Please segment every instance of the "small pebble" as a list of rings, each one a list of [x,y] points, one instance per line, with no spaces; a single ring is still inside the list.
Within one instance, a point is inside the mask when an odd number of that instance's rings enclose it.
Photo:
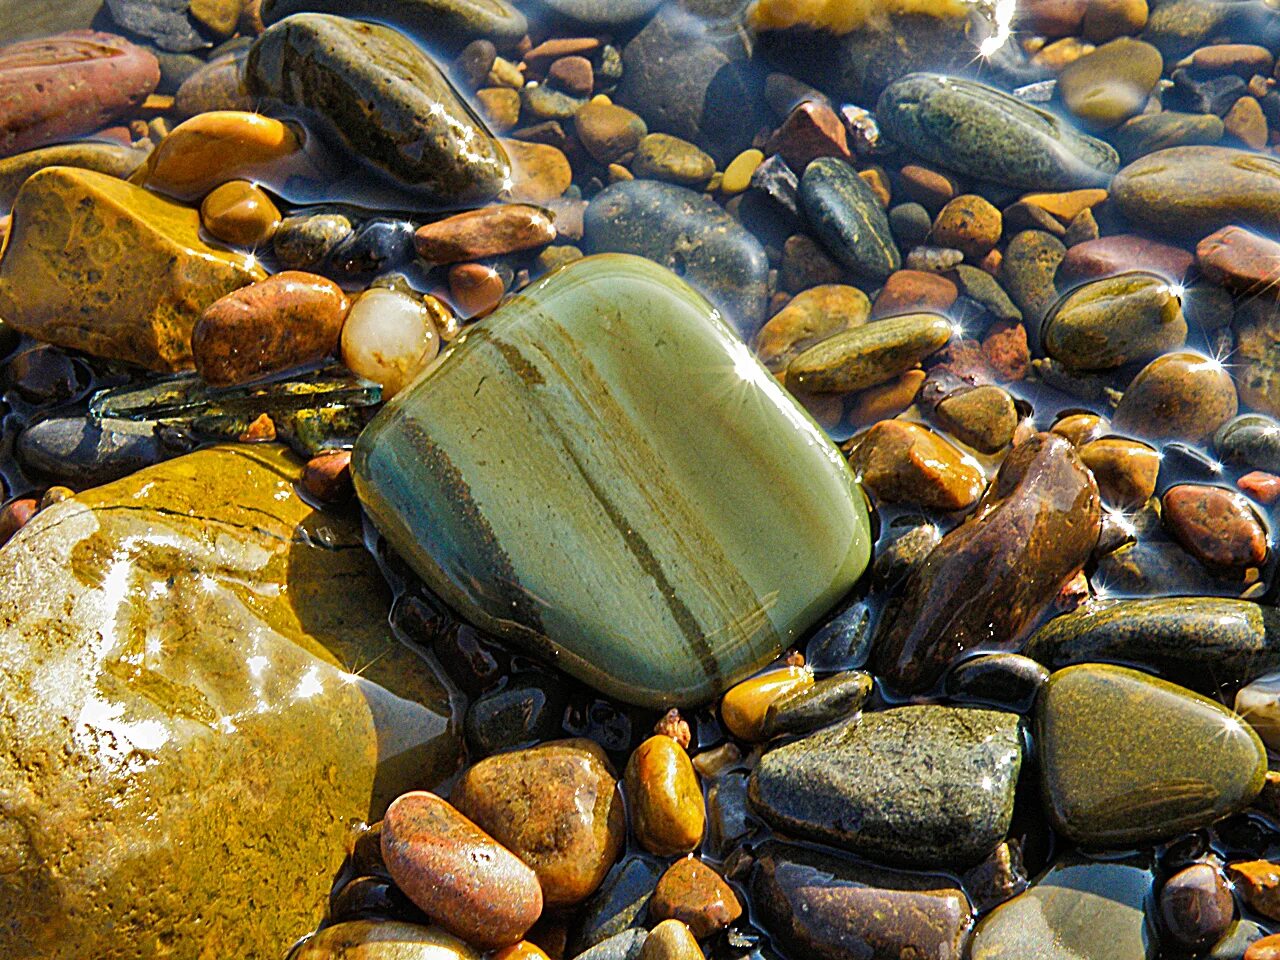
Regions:
[[[649,904],[649,919],[660,922],[671,918],[685,923],[696,939],[703,940],[723,930],[742,915],[742,906],[733,890],[714,869],[692,856],[677,860],[660,878]]]
[[[437,355],[440,341],[426,306],[416,297],[390,289],[372,288],[359,296],[351,307],[341,333],[341,353],[344,364],[354,372],[382,385],[384,400],[395,395],[417,376]]]
[[[337,451],[316,456],[307,462],[302,479],[302,485],[307,494],[322,504],[338,503],[348,500],[355,494],[350,469],[351,451]]]
[[[721,716],[725,726],[733,736],[748,742],[757,742],[763,738],[763,727],[769,706],[777,700],[794,691],[812,686],[814,681],[812,672],[803,667],[787,666],[780,669],[769,671],[735,685],[724,696],[720,704]]]
[[[505,292],[506,286],[501,275],[491,267],[475,263],[463,263],[452,266],[448,273],[450,293],[454,306],[465,319],[478,319],[488,314],[495,308]]]
[[[646,850],[658,856],[677,856],[694,850],[701,841],[705,830],[706,817],[705,804],[688,753],[671,737],[659,734],[644,741],[631,755],[624,776],[624,786],[632,828],[637,839]]]

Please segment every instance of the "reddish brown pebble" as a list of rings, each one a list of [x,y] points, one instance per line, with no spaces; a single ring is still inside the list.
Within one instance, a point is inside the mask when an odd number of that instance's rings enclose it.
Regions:
[[[673,919],[683,921],[698,940],[705,939],[723,930],[742,915],[742,906],[733,890],[716,871],[699,860],[689,856],[674,863],[660,878],[649,903],[650,921]]]
[[[452,304],[460,315],[467,319],[475,319],[485,316],[495,308],[505,292],[505,285],[500,274],[492,268],[474,262],[452,266],[448,275]]]
[[[556,230],[547,214],[537,207],[521,204],[508,204],[462,213],[423,226],[415,233],[415,243],[418,255],[430,263],[449,264],[504,255],[546,245],[556,238]]]
[[[1191,69],[1204,74],[1234,74],[1246,80],[1255,75],[1269,75],[1274,65],[1272,54],[1266,47],[1251,44],[1233,43],[1202,46],[1194,52],[1191,58]]]
[[[39,39],[27,40],[0,47],[0,157],[91,133],[139,106],[154,91],[160,79],[159,63],[153,54],[115,35],[87,30],[76,30]]]
[[[21,498],[10,502],[0,509],[0,547],[8,542],[38,511],[39,503],[33,498]]]
[[[523,57],[523,61],[534,75],[539,76],[554,61],[567,56],[582,56],[589,55],[600,48],[601,40],[591,37],[563,37],[546,41],[530,49]]]
[[[440,797],[422,790],[401,795],[388,809],[382,825],[382,857],[393,881],[426,915],[450,933],[486,950],[504,947],[519,941],[542,913],[542,893],[534,871]]]
[[[268,414],[263,413],[250,423],[247,429],[237,437],[240,443],[262,443],[275,441],[277,437],[277,430],[274,422]]]
[[[1019,5],[1016,23],[1020,29],[1052,39],[1072,36],[1078,33],[1089,4],[1089,0],[1025,0]]]
[[[1162,499],[1164,522],[1175,539],[1194,556],[1207,566],[1229,570],[1258,565],[1265,560],[1268,548],[1266,530],[1247,499],[1237,492],[1224,488],[1198,484],[1181,484],[1166,491]]]
[[[989,329],[982,342],[982,352],[999,378],[1011,382],[1024,379],[1030,369],[1031,359],[1025,327],[1021,324],[1007,321],[996,321]]]
[[[984,198],[973,194],[964,194],[953,199],[946,204],[935,219],[931,239],[936,246],[960,250],[969,262],[979,262],[999,241],[1003,227],[1001,211]]]
[[[318,360],[336,350],[350,304],[341,288],[323,276],[287,270],[225,296],[208,307],[197,322],[192,335],[192,349],[197,369],[207,383],[218,386],[241,383]]]
[[[1264,295],[1271,299],[1280,298],[1280,288],[1277,284],[1280,264],[1280,243],[1240,227],[1228,226],[1213,233],[1199,242],[1196,248],[1196,260],[1203,277],[1239,295],[1255,297]]]
[[[1233,918],[1235,907],[1234,899],[1224,877],[1218,869],[1208,863],[1197,863],[1183,869],[1170,878],[1160,893],[1159,914],[1166,934],[1178,945],[1189,950],[1197,951],[1214,943],[1225,933]]]
[[[816,101],[805,101],[794,108],[769,142],[765,153],[780,155],[799,174],[814,160],[821,157],[839,157],[848,160],[850,156],[845,128],[840,119],[830,107]]]
[[[908,164],[901,168],[900,174],[904,192],[907,198],[923,205],[932,215],[936,215],[944,205],[960,192],[956,181],[949,175],[929,168],[914,164]]]
[[[1270,505],[1280,499],[1280,476],[1262,471],[1251,471],[1238,479],[1237,484],[1241,490],[1263,505]]]
[[[1078,448],[1081,459],[1094,475],[1104,501],[1116,507],[1134,509],[1141,508],[1154,493],[1160,466],[1160,456],[1154,448],[1140,442],[1119,437],[1104,437],[1081,444]]]
[[[554,85],[571,94],[585,96],[590,94],[594,86],[594,74],[591,62],[584,57],[575,55],[560,58],[552,63],[548,72],[548,79]]]
[[[1264,937],[1250,944],[1243,956],[1243,960],[1280,960],[1280,933]]]
[[[303,488],[311,497],[322,503],[333,503],[348,500],[354,492],[350,469],[351,451],[337,451],[322,454],[311,459],[306,465],[302,479]]]
[[[978,500],[985,486],[985,477],[978,464],[944,439],[921,424],[896,420],[884,420],[868,430],[850,457],[851,465],[878,501],[901,503],[950,511],[968,508]]]
[[[1266,860],[1229,863],[1227,872],[1237,891],[1251,909],[1271,920],[1280,920],[1280,864]]]
[[[1069,283],[1104,277],[1133,270],[1143,270],[1156,273],[1173,282],[1182,282],[1195,260],[1189,252],[1178,247],[1130,234],[1115,234],[1071,246],[1059,268],[1058,281]]]
[[[872,306],[871,316],[873,320],[910,313],[927,312],[944,314],[956,301],[958,294],[957,286],[950,280],[938,274],[912,270],[899,270],[889,276]]]

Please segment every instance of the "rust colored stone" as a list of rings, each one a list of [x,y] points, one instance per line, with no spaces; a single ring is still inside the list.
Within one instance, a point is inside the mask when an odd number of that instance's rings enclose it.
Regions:
[[[1260,939],[1249,945],[1242,960],[1280,960],[1280,934],[1274,934]]]
[[[810,99],[798,105],[790,113],[768,143],[765,153],[781,155],[788,165],[799,174],[814,160],[820,157],[837,157],[848,160],[850,156],[844,125],[830,106]]]
[[[275,423],[268,413],[262,413],[250,423],[247,429],[238,436],[239,443],[264,443],[273,442],[278,438]]]
[[[1280,476],[1262,471],[1252,471],[1238,478],[1237,483],[1241,490],[1260,503],[1268,506],[1280,499]]]
[[[871,314],[873,320],[910,313],[927,312],[944,314],[955,302],[959,293],[954,282],[938,274],[914,270],[898,270],[889,276],[873,304]]]
[[[535,871],[441,798],[424,790],[404,794],[391,804],[384,819],[381,840],[383,859],[394,882],[429,918],[454,935],[485,949],[504,947],[517,942],[542,913],[542,894]]]
[[[856,428],[895,417],[910,408],[926,379],[924,370],[908,370],[893,381],[862,391],[857,395],[848,417],[850,425]]]
[[[594,72],[590,60],[577,54],[560,58],[553,62],[548,71],[548,78],[551,83],[571,94],[582,96],[589,96],[594,86]]]
[[[1000,238],[1003,227],[1001,211],[984,198],[973,194],[964,194],[949,201],[940,212],[934,222],[931,241],[938,246],[960,250],[968,261],[979,262],[996,244]]]
[[[351,452],[346,450],[322,454],[311,459],[306,465],[301,482],[304,490],[313,498],[321,503],[334,503],[348,500],[355,494],[350,469]]]
[[[455,215],[420,227],[414,236],[418,255],[430,263],[446,264],[490,258],[546,245],[556,238],[556,230],[547,214],[539,208],[522,204],[510,204],[490,207]]]
[[[1109,276],[1135,270],[1154,272],[1174,282],[1182,282],[1195,260],[1187,250],[1131,234],[1115,234],[1077,244],[1069,248],[1058,272],[1058,282],[1072,283]]]
[[[1196,262],[1205,278],[1226,288],[1236,294],[1247,296],[1265,296],[1271,299],[1280,299],[1280,243],[1240,227],[1228,226],[1213,233],[1199,242],[1196,248]]]
[[[1024,324],[1005,321],[996,321],[989,329],[982,342],[982,352],[1000,380],[1011,382],[1024,380],[1030,368],[1031,358]]]
[[[674,862],[660,878],[649,903],[649,916],[651,921],[677,919],[686,924],[697,939],[703,940],[721,931],[742,915],[742,905],[733,890],[715,870],[692,856]]]
[[[465,319],[475,319],[486,315],[495,308],[505,292],[505,284],[500,274],[492,268],[479,263],[462,263],[450,268],[448,276],[452,305]]]
[[[207,308],[195,326],[192,337],[192,350],[198,372],[208,383],[220,386],[241,383],[324,358],[336,350],[350,303],[341,288],[322,276],[295,271],[286,271],[225,296]]]
[[[969,520],[949,533],[908,580],[901,608],[877,640],[873,669],[891,691],[911,693],[930,689],[957,656],[978,645],[1011,649],[1024,639],[1067,581],[1072,578],[1088,558],[1100,534],[1101,509],[1097,486],[1070,443],[1059,435],[1039,433],[1013,448]]]
[[[1280,864],[1266,860],[1231,863],[1227,867],[1227,872],[1236,889],[1250,908],[1267,918],[1280,921]]]
[[[24,526],[35,516],[39,509],[39,502],[32,498],[21,498],[9,502],[0,509],[0,547],[5,544]]]
[[[985,485],[985,477],[977,464],[944,439],[920,424],[905,421],[885,420],[875,425],[864,435],[850,458],[851,465],[878,501],[902,503],[940,510],[966,509],[977,501]]]
[[[1199,484],[1180,484],[1166,491],[1162,499],[1164,523],[1174,538],[1194,556],[1207,566],[1229,570],[1259,565],[1265,561],[1268,551],[1266,530],[1247,499],[1238,492],[1225,488]]]

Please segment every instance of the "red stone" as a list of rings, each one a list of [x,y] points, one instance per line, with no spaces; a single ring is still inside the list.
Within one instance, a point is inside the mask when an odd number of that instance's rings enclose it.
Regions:
[[[742,915],[742,907],[735,893],[716,871],[699,860],[689,856],[674,863],[659,880],[649,904],[649,920],[659,922],[670,919],[679,920],[687,925],[695,938],[702,940],[719,932]]]
[[[0,509],[0,546],[4,545],[24,526],[33,518],[40,508],[37,500],[30,498],[22,498],[10,502]]]
[[[1264,295],[1271,299],[1280,299],[1280,244],[1243,228],[1228,225],[1200,241],[1196,248],[1196,261],[1204,277],[1236,294],[1255,297]]]
[[[548,40],[530,49],[525,55],[523,59],[531,75],[540,76],[554,61],[567,56],[589,56],[601,47],[600,39],[589,37],[576,38],[566,37]]]
[[[584,57],[576,56],[561,57],[552,63],[548,72],[549,81],[566,92],[580,96],[590,95],[594,86],[594,72],[591,62]]]
[[[455,215],[420,227],[415,235],[415,245],[419,256],[431,263],[446,264],[493,257],[543,246],[556,239],[557,233],[549,217],[541,208],[523,204],[508,204],[488,207]]]
[[[765,153],[778,154],[799,174],[814,160],[821,157],[838,157],[848,160],[850,156],[845,128],[840,119],[830,107],[815,101],[805,101],[794,108],[769,142]]]
[[[903,191],[907,198],[924,206],[932,216],[936,216],[943,206],[961,193],[960,186],[952,176],[930,168],[915,164],[907,164],[901,168],[900,174]]]
[[[1237,484],[1241,490],[1260,503],[1270,505],[1280,499],[1280,476],[1262,471],[1251,471],[1238,479]]]
[[[1115,234],[1078,244],[1069,248],[1057,275],[1060,282],[1077,282],[1109,276],[1132,270],[1145,270],[1159,274],[1174,282],[1182,282],[1195,260],[1188,251],[1157,241],[1129,234]]]
[[[307,494],[321,503],[334,503],[350,499],[354,492],[350,468],[351,452],[346,450],[321,454],[311,459],[306,465],[302,479],[302,485]]]
[[[0,156],[7,156],[96,131],[140,105],[155,90],[161,76],[156,56],[115,35],[80,29],[36,40],[23,41],[0,48]]]
[[[912,270],[899,270],[889,276],[873,304],[871,316],[873,320],[915,312],[945,313],[955,302],[959,292],[954,282],[938,274]]]
[[[1233,490],[1201,484],[1180,484],[1167,491],[1163,497],[1163,519],[1172,536],[1189,552],[1207,566],[1230,570],[1260,565],[1266,559],[1268,548],[1265,528],[1247,499]]]
[[[1025,327],[1019,323],[1011,323],[1007,321],[995,321],[982,341],[982,352],[1000,379],[1011,382],[1024,379],[1029,371],[1031,360]]]

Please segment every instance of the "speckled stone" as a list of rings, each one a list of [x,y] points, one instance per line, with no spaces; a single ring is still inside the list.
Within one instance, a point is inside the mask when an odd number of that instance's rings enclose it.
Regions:
[[[814,161],[805,170],[800,182],[800,201],[813,231],[835,258],[856,274],[874,280],[882,280],[901,267],[901,256],[892,234],[885,208],[865,180],[858,176],[856,169],[839,158],[825,157]]]
[[[866,487],[879,502],[908,504],[942,510],[966,509],[974,504],[984,490],[986,478],[979,464],[950,443],[921,424],[896,420],[885,420],[873,426],[861,439],[851,455],[850,462]]]
[[[1248,499],[1234,490],[1210,485],[1186,483],[1176,485],[1166,490],[1162,498],[1162,520],[1173,538],[1206,566],[1224,571],[1260,565],[1268,555],[1268,531]]]
[[[851,860],[810,848],[770,840],[760,850],[749,881],[753,906],[758,910],[764,927],[791,956],[839,960],[912,957],[916,960],[962,960],[971,918],[971,906],[963,890],[946,875],[899,871]]]
[[[651,13],[661,4],[661,0],[542,0],[548,8],[587,27],[605,28],[628,24],[641,19]]]
[[[631,854],[620,861],[609,873],[594,896],[582,906],[570,938],[568,955],[575,957],[590,948],[644,922],[649,901],[663,872],[662,868],[644,854]]]
[[[971,960],[1143,960],[1151,958],[1144,908],[1155,880],[1149,855],[1097,861],[1074,857],[1059,862],[1030,889],[998,907],[976,926],[970,950]]]
[[[1262,788],[1267,766],[1265,750],[1254,731],[1230,710],[1187,689],[1125,667],[1086,663],[1053,673],[1037,705],[1036,728],[1046,809],[1056,830],[1082,846],[1115,849],[1157,842],[1206,825],[1246,807]],[[1212,752],[1204,749],[1206,741],[1215,744]]]
[[[1181,440],[1196,443],[1204,442],[1237,414],[1238,402],[1236,386],[1223,364],[1197,353],[1179,351],[1156,358],[1139,372],[1129,384],[1116,410],[1114,423],[1117,430],[1157,440]]]
[[[742,914],[742,906],[735,892],[716,871],[702,861],[690,856],[677,861],[660,878],[649,906],[649,917],[660,922],[669,919],[677,919],[686,924],[697,939],[703,940],[719,932],[732,923]]]
[[[478,203],[494,198],[510,175],[510,164],[504,151],[453,88],[442,70],[418,45],[389,27],[322,14],[296,14],[268,29],[252,47],[244,71],[250,92],[279,100],[287,106],[302,107],[319,117],[354,154],[363,158],[394,179],[419,191],[431,201],[446,204]]]
[[[1213,444],[1215,451],[1224,463],[1247,466],[1271,472],[1280,472],[1280,423],[1268,416],[1257,414],[1243,414],[1227,422],[1215,433]]]
[[[1198,114],[1173,111],[1163,111],[1158,113],[1138,115],[1125,122],[1110,137],[1126,163],[1148,154],[1171,147],[1217,144],[1226,131],[1222,118],[1210,113]]]
[[[160,955],[175,944],[193,955],[270,956],[321,921],[333,878],[342,866],[351,823],[376,820],[400,791],[450,777],[460,760],[446,689],[429,664],[395,639],[387,625],[387,590],[353,516],[311,510],[294,492],[303,465],[272,445],[204,449],[45,508],[3,548],[5,630],[0,637],[0,719],[10,752],[33,761],[0,768],[0,789],[7,798],[32,798],[0,810],[0,834],[7,838],[0,953],[11,960],[121,960]]]
[[[21,187],[31,175],[48,166],[76,167],[95,171],[124,179],[136,170],[148,157],[145,149],[125,146],[118,143],[85,141],[39,148],[27,151],[0,160],[0,210],[9,210]]]
[[[1110,41],[1069,64],[1058,76],[1057,93],[1069,111],[1088,127],[1099,130],[1110,129],[1141,112],[1152,90],[1163,72],[1163,60],[1158,50],[1147,43],[1127,37]]]
[[[406,28],[430,41],[447,45],[460,45],[477,38],[484,38],[506,46],[517,42],[529,30],[525,15],[504,0],[262,0],[261,21],[269,27],[295,13],[315,12],[383,22]]]
[[[993,637],[1002,645],[1014,645],[1026,635],[1061,588],[1085,563],[1100,534],[1100,506],[1097,486],[1068,441],[1054,434],[1037,434],[1014,447],[970,519],[947,534],[907,583],[902,607],[878,637],[873,663],[876,676],[891,689],[910,693],[932,687],[956,656],[977,645],[990,646]]]
[[[805,734],[834,722],[848,718],[859,711],[872,692],[873,682],[871,676],[863,671],[853,670],[817,680],[813,685],[792,691],[769,703],[761,729],[762,736],[766,739],[785,734]]]
[[[434,373],[394,399],[361,437],[352,462],[358,493],[376,524],[425,580],[471,622],[556,657],[557,666],[623,701],[667,706],[704,702],[765,665],[823,615],[859,576],[869,559],[868,526],[861,494],[838,453],[700,296],[668,271],[637,257],[605,256],[573,261],[530,286],[447,352]],[[796,550],[757,551],[756,532],[764,515],[777,545],[795,538]],[[535,488],[544,504],[545,523],[531,524],[521,505]],[[717,480],[727,469],[740,476],[731,497]],[[477,416],[490,425],[484,444],[471,439]],[[518,449],[520,458],[494,457],[492,451]]]
[[[1111,198],[1121,213],[1136,224],[1160,235],[1197,240],[1222,227],[1237,225],[1272,234],[1280,230],[1280,159],[1248,150],[1215,146],[1185,146],[1162,150],[1146,155],[1123,168],[1111,184]]]
[[[789,385],[806,392],[839,393],[864,389],[893,379],[945,345],[952,335],[953,328],[948,318],[935,314],[919,313],[895,317],[856,327],[828,338],[800,353],[788,364],[786,376]]]
[[[1244,404],[1260,413],[1275,416],[1280,415],[1280,346],[1275,339],[1280,332],[1280,315],[1274,302],[1268,298],[1243,301],[1237,309],[1234,326],[1237,337],[1237,355],[1231,358],[1239,397]]]
[[[1187,325],[1177,293],[1163,277],[1143,272],[1132,272],[1092,281],[1069,293],[1044,320],[1042,339],[1046,354],[1074,370],[1097,370],[1112,369],[1136,360],[1146,360],[1182,346],[1187,338]]]
[[[1005,712],[921,704],[865,714],[858,723],[839,725],[766,753],[751,778],[750,795],[753,806],[775,827],[797,837],[822,841],[878,861],[916,867],[972,865],[986,857],[1007,834],[1022,755],[1020,717]]]
[[[783,372],[794,357],[808,348],[837,333],[863,325],[870,315],[871,305],[865,293],[855,287],[839,284],[823,284],[801,292],[767,322],[756,335],[755,344],[757,356],[768,369],[776,373]]]
[[[1280,616],[1273,608],[1239,600],[1193,597],[1094,602],[1050,621],[1032,636],[1024,653],[1053,670],[1094,661],[1132,664],[1152,671],[1199,692],[1212,695],[1280,666]]]
[[[725,318],[748,340],[766,318],[768,260],[759,241],[710,198],[683,187],[653,181],[637,180],[614,184],[597,194],[588,205],[584,221],[584,243],[590,253],[626,253],[640,255],[679,272],[684,279],[724,312]]]
[[[199,213],[109,175],[70,167],[50,167],[29,178],[17,197],[7,251],[0,265],[0,313],[8,325],[41,340],[165,372],[192,368],[191,332],[203,309],[224,295],[266,277],[265,271],[248,257],[209,247],[200,237]]]
[[[1059,297],[1054,281],[1058,269],[1068,254],[1064,244],[1051,234],[1038,230],[1025,230],[1015,235],[1008,244],[999,271],[1000,284],[1017,306],[1026,322],[1030,341],[1038,345],[1040,324]]]
[[[876,115],[886,136],[931,161],[964,174],[1030,190],[1064,190],[1105,185],[1120,163],[1111,146],[1077,131],[1061,119],[997,89],[974,81],[925,73],[909,75],[891,84],[880,97]]]

